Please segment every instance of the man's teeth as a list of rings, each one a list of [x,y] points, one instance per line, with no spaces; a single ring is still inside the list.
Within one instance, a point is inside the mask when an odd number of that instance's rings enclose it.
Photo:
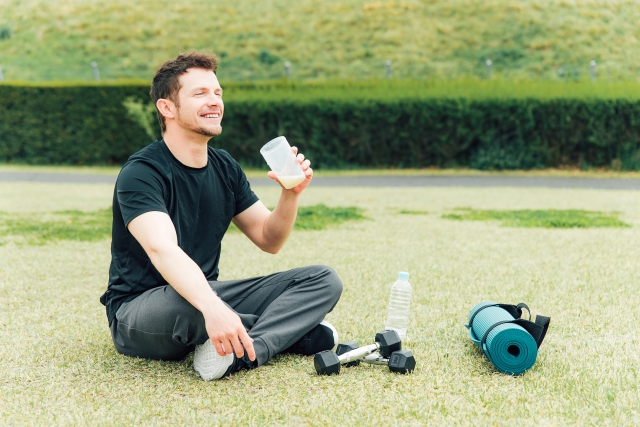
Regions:
[[[207,118],[219,118],[219,113],[211,113],[209,114],[205,114],[204,117]]]

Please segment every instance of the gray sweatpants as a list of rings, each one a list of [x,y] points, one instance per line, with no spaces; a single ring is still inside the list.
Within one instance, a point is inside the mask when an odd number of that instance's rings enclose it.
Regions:
[[[209,282],[210,286],[227,305],[238,314],[254,343],[258,365],[263,364],[288,347],[321,322],[327,313],[331,311],[339,299],[342,291],[342,284],[334,269],[321,265],[313,265],[260,277],[238,280]],[[204,343],[208,339],[203,314],[176,292],[170,285],[153,288],[121,306],[110,326],[112,337],[117,351],[126,355],[157,359],[181,359],[194,349],[195,345]]]

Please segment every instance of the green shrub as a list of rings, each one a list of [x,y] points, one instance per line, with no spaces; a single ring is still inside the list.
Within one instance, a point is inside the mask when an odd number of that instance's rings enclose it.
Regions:
[[[434,98],[417,99],[375,100],[368,99],[308,101],[297,100],[287,101],[250,100],[227,104],[225,132],[216,140],[216,145],[226,149],[235,157],[252,166],[263,165],[258,148],[275,135],[286,135],[290,142],[300,147],[317,168],[363,167],[384,168],[388,167],[403,168],[469,166],[480,169],[522,169],[572,165],[583,167],[608,166],[618,158],[623,169],[639,168],[638,151],[640,144],[640,101],[620,99],[489,99],[481,100]]]
[[[152,141],[161,137],[159,126],[157,119],[157,114],[156,109],[153,103],[145,103],[133,97],[128,97],[123,103],[123,105],[127,111],[129,118],[141,126]]]
[[[278,135],[284,135],[308,157],[316,168],[372,167],[377,168],[405,168],[465,166],[481,169],[522,169],[572,165],[584,168],[605,166],[617,169],[640,169],[640,105],[638,84],[545,83],[457,81],[440,83],[382,82],[291,84],[283,81],[272,84],[226,84],[224,131],[212,144],[224,148],[245,166],[266,167],[258,149],[267,141]],[[117,85],[70,85],[66,86],[0,85],[0,161],[37,164],[121,164],[133,153],[150,142],[158,129],[154,109],[148,99],[148,85],[121,84]]]
[[[152,140],[141,127],[129,118],[123,103],[125,99],[132,97],[148,100],[148,88],[139,85],[105,86],[86,85],[70,86],[26,86],[0,85],[0,161],[33,164],[67,164],[78,165],[101,164],[120,164],[134,152],[146,145]]]

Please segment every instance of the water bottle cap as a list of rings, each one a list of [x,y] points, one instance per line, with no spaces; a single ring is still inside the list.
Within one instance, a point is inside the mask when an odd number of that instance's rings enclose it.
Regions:
[[[404,280],[408,280],[409,278],[409,273],[407,272],[399,272],[398,275],[398,279]]]

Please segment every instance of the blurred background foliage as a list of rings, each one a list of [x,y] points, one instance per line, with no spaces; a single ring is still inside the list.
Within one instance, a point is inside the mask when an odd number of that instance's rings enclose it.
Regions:
[[[532,95],[529,88],[520,94],[517,83],[476,82],[477,91],[453,84],[448,92],[440,92],[445,84],[431,94],[428,86],[409,82],[382,82],[370,91],[366,85],[324,84],[286,86],[261,86],[252,90],[243,85],[238,88],[231,84],[226,101],[222,134],[211,145],[226,150],[244,166],[267,168],[258,150],[267,141],[281,134],[313,160],[315,168],[381,168],[468,167],[479,169],[524,169],[569,166],[587,169],[594,167],[640,170],[640,100],[630,94],[637,93],[638,83],[565,83],[540,82],[532,85],[548,95],[557,87],[567,87],[564,96]],[[0,85],[0,125],[0,161],[9,163],[86,165],[97,164],[121,164],[133,153],[160,136],[146,85],[50,85]],[[498,88],[493,95],[485,86]],[[605,96],[609,87],[611,96]]]
[[[605,79],[637,79],[640,68],[640,26],[640,3],[632,0],[415,0],[389,1],[355,0],[274,0],[266,1],[250,0],[194,2],[185,0],[0,0],[0,61],[6,81],[92,80],[90,61],[98,62],[101,79],[150,79],[160,64],[178,53],[194,49],[216,52],[221,60],[220,77],[223,82],[277,79],[284,76],[284,61],[290,61],[292,77],[299,80],[351,80],[385,78],[385,60],[392,60],[393,78],[429,78],[454,79],[464,76],[485,76],[485,60],[492,59],[494,75],[512,79],[574,80],[588,77],[590,60],[597,60],[599,75]]]
[[[225,89],[225,131],[213,144],[228,151],[245,166],[266,167],[257,152],[262,143],[282,134],[313,158],[315,168],[361,168],[468,167],[480,169],[523,169],[567,166],[583,168],[640,169],[640,26],[640,3],[629,0],[552,0],[541,2],[526,0],[407,0],[403,1],[299,0],[188,2],[184,0],[94,0],[0,0],[0,63],[5,82],[0,85],[0,162],[39,164],[121,164],[128,156],[161,135],[147,91],[157,66],[181,52],[200,50],[216,52],[220,60],[219,77]],[[97,61],[101,82],[93,82],[92,61]],[[285,62],[291,63],[291,78],[284,78]],[[591,60],[596,60],[595,79],[589,74]],[[489,79],[486,59],[493,61]],[[384,66],[391,60],[390,76]]]

